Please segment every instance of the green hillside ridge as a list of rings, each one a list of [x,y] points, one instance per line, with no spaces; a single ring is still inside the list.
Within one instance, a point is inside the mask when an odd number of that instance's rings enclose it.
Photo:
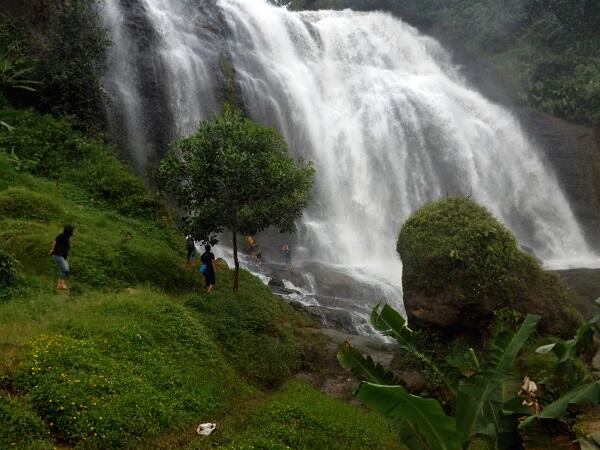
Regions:
[[[259,279],[243,271],[238,294],[230,291],[232,273],[225,269],[219,270],[217,291],[207,297],[196,269],[185,266],[185,244],[162,205],[115,156],[111,148],[72,129],[68,120],[5,107],[0,115],[13,129],[0,128],[0,255],[12,255],[16,275],[1,280],[0,308],[0,449],[101,448],[169,448],[177,440],[181,447],[224,446],[230,448],[338,448],[396,448],[395,438],[386,421],[362,408],[328,396],[299,381],[290,381],[298,370],[317,370],[324,339],[314,334],[315,322],[273,295]],[[73,270],[67,294],[54,292],[57,271],[47,253],[53,239],[67,222],[76,226],[69,261]],[[196,425],[215,420],[219,427],[209,441],[194,434]]]

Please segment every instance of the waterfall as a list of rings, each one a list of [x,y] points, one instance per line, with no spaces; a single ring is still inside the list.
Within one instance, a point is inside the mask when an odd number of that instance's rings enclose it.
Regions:
[[[156,162],[169,140],[192,132],[199,121],[217,110],[221,84],[220,61],[229,62],[244,104],[253,119],[276,128],[286,137],[292,155],[314,161],[317,171],[313,201],[298,224],[296,255],[302,260],[359,268],[359,272],[375,274],[398,288],[401,284],[401,265],[394,250],[400,225],[421,205],[448,195],[469,195],[487,207],[544,261],[582,261],[593,257],[556,178],[539,148],[530,141],[509,111],[485,98],[464,80],[441,44],[388,14],[345,11],[292,12],[260,0],[173,1],[165,0],[106,0],[104,18],[114,44],[111,51],[111,68],[104,82],[112,98],[112,124],[118,124],[138,165],[145,168],[146,161]]]

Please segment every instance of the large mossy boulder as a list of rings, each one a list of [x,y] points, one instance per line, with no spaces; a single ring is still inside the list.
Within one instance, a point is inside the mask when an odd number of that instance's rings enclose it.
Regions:
[[[448,198],[424,206],[412,215],[401,228],[397,244],[397,250],[403,262],[403,278],[404,300],[409,322],[418,326],[436,329],[445,333],[478,332],[484,335],[497,310],[509,308],[525,313],[534,313],[542,316],[540,328],[545,332],[569,337],[575,330],[582,319],[568,301],[567,291],[557,276],[543,269],[535,258],[521,250],[513,234],[485,208],[466,198]]]

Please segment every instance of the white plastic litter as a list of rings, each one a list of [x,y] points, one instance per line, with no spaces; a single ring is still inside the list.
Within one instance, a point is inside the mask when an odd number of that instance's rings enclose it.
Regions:
[[[208,436],[209,435],[214,431],[216,427],[216,423],[201,423],[197,428],[197,433],[200,435]]]

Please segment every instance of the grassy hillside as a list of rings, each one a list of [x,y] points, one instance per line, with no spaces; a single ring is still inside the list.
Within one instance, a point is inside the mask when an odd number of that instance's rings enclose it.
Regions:
[[[198,271],[185,266],[185,245],[163,206],[101,141],[91,140],[71,128],[67,120],[6,107],[0,115],[13,129],[0,128],[0,430],[0,449],[101,448],[206,448],[339,448],[340,441],[347,448],[396,448],[387,422],[363,409],[329,397],[301,382],[291,381],[298,370],[317,370],[324,340],[313,335],[313,321],[273,295],[257,278],[243,271],[239,293],[231,293],[231,272],[222,269],[218,274],[218,288],[210,297],[202,291]],[[67,222],[76,226],[69,259],[72,269],[68,293],[55,292],[56,270],[47,254],[53,239]],[[219,428],[210,439],[197,437],[194,430],[198,422],[217,421]]]

